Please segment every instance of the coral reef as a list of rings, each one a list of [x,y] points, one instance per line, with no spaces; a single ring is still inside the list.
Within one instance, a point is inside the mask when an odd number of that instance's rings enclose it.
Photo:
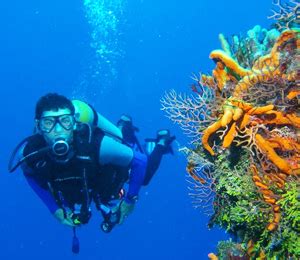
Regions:
[[[192,85],[192,93],[189,95],[176,93],[173,89],[161,99],[162,108],[170,119],[179,124],[191,140],[189,146],[181,149],[188,160],[187,171],[190,194],[195,208],[202,207],[210,216],[209,228],[217,225],[227,230],[233,237],[232,241],[220,242],[217,254],[210,254],[209,259],[269,259],[276,257],[283,259],[300,259],[300,207],[299,203],[300,147],[299,74],[300,76],[299,59],[300,32],[296,22],[300,4],[292,1],[287,5],[277,1],[274,6],[280,9],[274,12],[275,23],[272,29],[268,30],[257,26],[248,31],[245,38],[234,36],[230,42],[221,33],[219,37],[223,49],[211,51],[210,58],[215,62],[216,66],[211,75],[194,76],[196,83]]]

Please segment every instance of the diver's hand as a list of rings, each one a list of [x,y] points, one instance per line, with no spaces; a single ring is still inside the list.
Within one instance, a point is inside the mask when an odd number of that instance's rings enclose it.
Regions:
[[[134,210],[135,202],[131,202],[131,201],[129,202],[125,200],[127,199],[123,200],[122,200],[119,205],[119,210],[120,218],[118,224],[122,224],[124,221],[133,210]]]
[[[67,211],[67,215],[65,219],[64,212],[65,211],[61,208],[60,208],[55,211],[54,215],[59,222],[64,225],[71,226],[69,227],[73,227],[77,226],[73,223],[72,217],[72,213],[71,211]]]

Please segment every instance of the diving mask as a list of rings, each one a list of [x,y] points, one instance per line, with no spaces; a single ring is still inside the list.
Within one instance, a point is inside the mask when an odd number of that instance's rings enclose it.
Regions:
[[[40,130],[45,133],[50,133],[53,129],[58,122],[63,129],[67,130],[71,130],[74,127],[75,123],[75,119],[73,115],[71,114],[62,114],[64,115],[54,116],[49,116],[41,117],[39,120],[38,125]]]

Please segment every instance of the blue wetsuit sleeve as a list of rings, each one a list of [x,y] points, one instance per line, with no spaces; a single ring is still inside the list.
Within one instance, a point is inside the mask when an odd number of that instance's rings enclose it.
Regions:
[[[52,195],[49,191],[44,189],[31,177],[30,177],[24,173],[25,178],[32,189],[38,196],[43,202],[47,207],[52,214],[59,208],[55,200]]]
[[[37,195],[47,207],[51,213],[55,213],[55,212],[59,207],[56,202],[51,193],[51,192],[41,187],[34,178],[29,175],[33,173],[33,169],[30,167],[24,162],[25,163],[21,164],[21,168],[23,172],[23,174],[27,182],[31,188]],[[23,149],[26,147],[24,146],[22,150],[21,149],[18,156],[21,158],[23,157]]]
[[[31,177],[29,175],[32,171],[32,169],[27,166],[25,162],[22,166],[23,173],[27,182],[31,188],[39,197],[47,207],[52,214],[59,208],[55,201],[55,200],[50,192],[50,191],[44,189]]]
[[[147,157],[146,155],[136,151],[135,150],[133,159],[131,163],[131,171],[129,181],[129,186],[127,195],[125,199],[130,203],[130,199],[138,195],[140,189],[143,183],[145,177],[147,162]]]

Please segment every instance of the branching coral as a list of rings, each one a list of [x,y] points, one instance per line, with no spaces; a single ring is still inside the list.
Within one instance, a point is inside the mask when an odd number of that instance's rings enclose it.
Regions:
[[[273,15],[268,18],[273,19],[277,20],[276,21],[275,25],[279,31],[280,30],[289,29],[295,27],[298,22],[299,24],[299,13],[300,3],[295,0],[291,0],[287,2],[282,3],[282,0],[275,0],[274,3],[275,8],[273,11]]]
[[[211,207],[212,201],[214,197],[215,191],[215,178],[212,174],[213,169],[214,165],[210,162],[202,157],[197,153],[187,148],[180,149],[185,155],[188,159],[189,162],[186,168],[187,174],[188,172],[188,177],[187,181],[189,185],[189,196],[191,196],[193,201],[193,205],[195,208],[202,207],[207,214],[211,214]]]
[[[299,204],[295,200],[295,188],[299,189],[300,163],[300,129],[299,96],[300,92],[299,77],[300,73],[299,62],[300,33],[295,20],[300,5],[292,0],[288,6],[278,2],[274,3],[281,13],[275,13],[277,29],[267,30],[257,26],[248,31],[246,39],[235,37],[231,43],[221,34],[220,39],[223,49],[211,51],[210,58],[217,64],[211,75],[200,75],[192,89],[193,93],[189,96],[172,91],[162,99],[163,110],[167,112],[169,118],[180,125],[187,134],[192,137],[192,148],[183,148],[188,161],[187,169],[192,197],[196,207],[201,206],[206,209],[210,203],[213,209],[209,226],[219,225],[239,239],[231,248],[239,247],[239,256],[267,258],[277,256],[283,258],[293,257],[300,258],[300,250],[292,246],[291,241],[296,238],[299,231]],[[264,35],[262,42],[258,39],[260,34]],[[216,259],[217,255],[211,254],[210,259]],[[286,206],[291,205],[292,211]]]
[[[214,119],[217,112],[216,107],[220,107],[223,100],[216,100],[215,96],[215,92],[210,88],[203,86],[198,80],[197,85],[192,85],[192,91],[198,95],[194,95],[178,94],[173,90],[168,93],[166,93],[165,97],[161,99],[162,106],[162,110],[166,112],[168,117],[173,121],[180,125],[183,130],[185,134],[192,138],[192,143],[198,143],[201,139],[201,131],[210,124]]]

